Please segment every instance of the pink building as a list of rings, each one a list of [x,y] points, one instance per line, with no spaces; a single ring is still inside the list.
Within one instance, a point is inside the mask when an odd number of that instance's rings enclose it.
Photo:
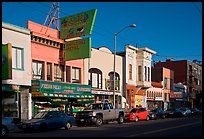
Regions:
[[[82,84],[83,80],[83,59],[77,60],[68,61],[64,61],[64,50],[63,52],[64,44],[64,40],[59,39],[59,31],[37,23],[31,21],[27,21],[27,28],[31,30],[31,44],[32,66],[32,87],[31,91],[32,91],[33,104],[37,107],[42,105],[36,103],[45,101],[49,104],[54,104],[49,106],[44,106],[44,109],[53,109],[64,104],[65,106],[69,102],[75,103],[74,104],[79,106],[79,102],[89,103],[93,95],[91,95],[91,86]],[[56,105],[57,107],[52,106]]]

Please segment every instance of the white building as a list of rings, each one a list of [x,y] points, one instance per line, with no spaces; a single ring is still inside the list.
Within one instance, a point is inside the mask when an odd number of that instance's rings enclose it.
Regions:
[[[113,101],[113,77],[114,69],[113,65],[114,61],[114,55],[109,49],[105,47],[102,47],[97,49],[92,47],[91,52],[91,58],[87,59],[84,60],[84,84],[88,84],[92,86],[93,89],[91,93],[95,95],[95,100],[98,101],[104,100],[105,99],[109,99],[112,103]],[[116,75],[116,81],[115,94],[116,106],[125,108],[125,100],[122,95],[123,86],[122,81],[123,81],[122,66],[122,57],[117,55],[116,56],[116,71],[115,69]]]
[[[31,72],[31,41],[30,30],[10,24],[2,22],[2,48],[12,46],[9,48],[13,49],[10,52],[12,59],[10,59],[10,62],[12,62],[11,78],[6,78],[4,81],[2,78],[2,105],[3,107],[2,112],[3,116],[14,117],[22,119],[30,119],[32,114],[31,99],[30,91],[29,90],[31,86],[31,77],[32,79]],[[9,71],[2,71],[2,74],[7,72]]]

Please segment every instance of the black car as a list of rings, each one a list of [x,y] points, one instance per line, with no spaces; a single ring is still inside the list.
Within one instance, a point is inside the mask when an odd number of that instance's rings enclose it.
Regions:
[[[201,115],[202,113],[202,111],[197,108],[195,108],[195,107],[191,109],[191,114],[194,115]]]
[[[165,114],[163,110],[160,108],[156,108],[154,109],[149,112],[150,114],[150,119],[152,119],[156,120],[156,119],[160,118],[164,119],[165,118]]]
[[[175,117],[183,117],[184,116],[183,111],[182,111],[178,108],[174,109],[168,109],[164,112],[166,117],[170,117],[168,118],[172,117],[170,118]]]

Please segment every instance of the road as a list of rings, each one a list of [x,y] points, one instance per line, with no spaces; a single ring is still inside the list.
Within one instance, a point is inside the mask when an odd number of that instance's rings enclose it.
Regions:
[[[17,131],[9,134],[9,137],[202,137],[202,116],[193,116],[193,117],[171,118],[162,119],[146,121],[132,122],[128,122],[121,124],[116,123],[118,122],[110,122],[109,124],[105,124],[99,127],[91,126],[81,127],[73,126],[70,130],[60,129],[43,132],[33,132],[25,133],[21,131]]]

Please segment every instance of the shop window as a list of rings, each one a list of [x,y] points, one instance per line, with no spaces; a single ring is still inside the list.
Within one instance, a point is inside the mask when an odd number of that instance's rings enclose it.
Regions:
[[[23,56],[24,49],[22,48],[12,47],[12,68],[14,69],[23,70],[24,63],[23,59],[24,61]]]
[[[43,66],[44,68],[43,64],[44,66],[43,62],[35,61],[33,61],[32,64],[32,73],[33,79],[43,79],[44,70]]]
[[[71,79],[70,74],[71,76],[70,66],[66,66],[66,82],[71,82]]]
[[[90,70],[89,68],[89,85],[90,85],[95,88],[98,88],[102,89],[102,74],[101,70],[95,68],[91,68]]]
[[[17,104],[18,100],[18,93],[10,92],[11,93],[5,92],[2,95],[2,116],[5,117],[11,117],[18,118],[19,116],[19,111],[18,102]]]
[[[81,72],[80,68],[78,68],[72,67],[72,83],[80,83],[80,70]]]
[[[63,66],[62,65],[58,66],[57,64],[54,64],[54,81],[59,81],[63,82]]]
[[[129,79],[132,80],[132,66],[133,65],[129,64]]]
[[[47,63],[47,80],[52,80],[52,63]]]

